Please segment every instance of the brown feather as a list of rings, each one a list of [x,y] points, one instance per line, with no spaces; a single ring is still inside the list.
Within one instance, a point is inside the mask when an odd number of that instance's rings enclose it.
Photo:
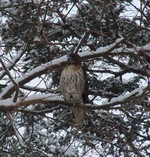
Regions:
[[[76,104],[80,104],[83,105],[83,99],[82,97],[85,85],[85,81],[83,69],[82,69],[81,65],[77,64],[69,64],[71,65],[67,65],[62,72],[60,78],[60,89],[67,102],[68,102],[74,105]],[[71,109],[74,115],[75,119],[76,125],[81,125],[83,123],[84,119],[84,110],[82,108],[76,107],[71,107]]]

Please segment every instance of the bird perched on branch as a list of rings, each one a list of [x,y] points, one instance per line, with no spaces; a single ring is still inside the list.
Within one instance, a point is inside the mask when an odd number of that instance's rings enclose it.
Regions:
[[[72,104],[73,106],[71,109],[74,115],[75,119],[75,124],[78,126],[82,126],[83,123],[85,118],[84,112],[83,108],[74,106],[77,104],[78,105],[82,105],[84,104],[83,99],[83,94],[85,86],[85,75],[81,65],[81,59],[79,55],[77,54],[70,54],[68,57],[68,62],[66,66],[63,70],[60,77],[60,88],[61,92],[65,98],[67,102]]]

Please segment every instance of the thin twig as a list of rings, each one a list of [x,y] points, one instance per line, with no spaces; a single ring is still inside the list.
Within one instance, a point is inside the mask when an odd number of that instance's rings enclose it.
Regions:
[[[14,119],[11,114],[10,112],[9,115],[8,113],[11,123],[12,126],[16,136],[20,144],[23,148],[27,148],[27,147],[23,141],[23,138],[19,131],[18,131],[16,127],[13,119]]]
[[[15,95],[13,101],[14,102],[18,101],[17,100],[18,95],[19,91],[19,86],[15,80],[14,80],[9,71],[5,65],[5,64],[1,58],[0,57],[0,62],[3,68],[11,81],[14,85],[16,90]]]
[[[143,10],[138,8],[137,6],[132,3],[133,2],[128,1],[128,3],[141,13],[141,15],[142,15],[147,19],[145,20],[149,21],[148,17],[144,12]]]
[[[55,94],[59,92],[58,89],[51,89],[47,88],[49,89],[38,87],[33,87],[25,85],[20,88],[31,91],[40,92],[44,93],[48,92],[49,93],[55,93]]]
[[[76,54],[78,53],[78,51],[80,48],[82,44],[87,36],[87,35],[89,32],[90,31],[85,31],[83,35],[75,49],[73,53]]]

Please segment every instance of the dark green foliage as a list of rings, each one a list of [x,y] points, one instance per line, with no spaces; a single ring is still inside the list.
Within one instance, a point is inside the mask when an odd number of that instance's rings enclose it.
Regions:
[[[70,156],[100,156],[104,157],[111,156],[122,156],[126,157],[130,156],[139,157],[150,155],[149,147],[150,127],[149,118],[150,114],[149,91],[148,87],[149,81],[150,65],[150,60],[149,49],[145,50],[145,45],[149,43],[150,39],[149,22],[149,1],[140,1],[142,8],[137,9],[132,5],[132,1],[126,0],[62,0],[27,1],[21,0],[0,0],[0,17],[2,17],[0,23],[0,56],[4,61],[8,67],[8,71],[12,74],[14,80],[28,76],[28,72],[39,66],[45,66],[55,59],[65,55],[73,53],[80,41],[79,52],[92,51],[94,57],[88,58],[83,57],[85,62],[84,69],[86,76],[87,85],[83,94],[86,103],[90,103],[91,108],[85,107],[85,121],[83,127],[79,128],[74,126],[74,118],[67,103],[63,102],[53,102],[41,103],[18,106],[13,110],[6,110],[4,106],[0,106],[0,156],[14,156],[18,157],[22,156],[29,157],[36,156],[40,157],[51,156]],[[23,101],[31,95],[51,93],[53,95],[61,95],[59,88],[59,79],[63,66],[61,68],[48,72],[41,76],[37,76],[36,85],[32,84],[35,80],[26,84],[20,84],[19,89],[18,100]],[[126,38],[115,47],[115,51],[108,53],[102,53],[95,58],[95,51],[100,47],[110,46],[120,37]],[[1,65],[1,70],[0,77],[2,82],[0,82],[0,93],[6,90],[6,86],[12,81]],[[132,14],[132,18],[125,14],[127,9],[131,11],[130,7],[139,14]],[[12,64],[13,59],[19,54],[22,49],[25,51],[16,62]],[[7,104],[10,100],[1,100],[2,105]],[[8,96],[12,99],[17,91],[16,87],[14,93]],[[81,43],[81,38],[86,31],[86,36]],[[147,86],[146,92],[139,87]],[[133,95],[125,99],[125,95]],[[114,105],[114,100],[119,100]],[[24,50],[22,45],[26,45]],[[137,89],[137,93],[133,94]]]

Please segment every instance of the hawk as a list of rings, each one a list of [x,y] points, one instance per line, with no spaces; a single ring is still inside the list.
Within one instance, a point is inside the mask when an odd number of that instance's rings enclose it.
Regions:
[[[84,111],[83,109],[79,107],[75,107],[76,103],[77,104],[79,105],[79,104],[83,105],[83,94],[85,86],[85,75],[81,65],[81,59],[79,55],[77,54],[70,54],[68,57],[68,63],[64,69],[63,70],[60,77],[60,89],[62,94],[65,98],[65,100],[69,103],[73,104],[75,106],[73,107],[71,107],[71,109],[74,115],[75,119],[75,123],[77,126],[81,126],[83,123],[85,118],[84,115]]]

